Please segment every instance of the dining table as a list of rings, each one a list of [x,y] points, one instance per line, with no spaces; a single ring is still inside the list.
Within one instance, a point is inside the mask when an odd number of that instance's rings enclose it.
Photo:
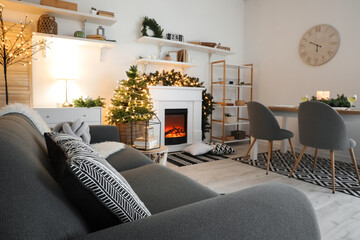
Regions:
[[[297,118],[298,110],[299,105],[271,105],[273,106],[268,106],[268,107],[273,113],[276,117],[282,117],[280,127],[284,129],[288,129],[289,127],[289,118]],[[359,120],[360,110],[355,108],[335,107],[333,108],[341,115],[345,122],[346,121],[354,121]],[[251,159],[257,160],[258,154],[258,141],[256,141],[250,154]],[[282,139],[281,143],[280,150],[283,154],[287,152],[288,145],[288,141]],[[253,141],[253,138],[250,140]]]

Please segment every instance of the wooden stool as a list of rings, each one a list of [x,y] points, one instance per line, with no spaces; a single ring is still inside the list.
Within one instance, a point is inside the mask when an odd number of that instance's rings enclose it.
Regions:
[[[161,145],[161,147],[159,148],[146,151],[144,150],[138,150],[141,152],[149,158],[156,163],[166,166],[168,153],[168,147]]]

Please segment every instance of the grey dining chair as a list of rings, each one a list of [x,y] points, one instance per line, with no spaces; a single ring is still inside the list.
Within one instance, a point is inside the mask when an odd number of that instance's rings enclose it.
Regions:
[[[285,129],[281,129],[275,117],[271,111],[267,107],[262,104],[258,102],[253,101],[247,103],[248,114],[249,118],[250,126],[250,132],[253,140],[246,154],[242,159],[246,159],[255,143],[259,139],[264,140],[268,140],[268,146],[267,165],[266,174],[268,174],[270,161],[273,147],[273,141],[278,140],[283,140],[288,139],[292,152],[294,158],[296,161],[296,157],[291,140],[294,135],[291,131]]]
[[[332,178],[332,186],[333,194],[335,191],[335,161],[334,150],[343,150],[348,149],[354,166],[359,183],[360,181],[356,160],[353,149],[356,145],[356,142],[348,136],[347,130],[343,119],[333,108],[326,104],[314,101],[309,101],[300,104],[298,114],[299,133],[300,143],[304,145],[298,158],[289,176],[290,178],[297,167],[304,153],[307,146],[312,147],[316,149],[315,154],[313,169],[315,168],[317,155],[317,149],[323,149],[330,150]]]

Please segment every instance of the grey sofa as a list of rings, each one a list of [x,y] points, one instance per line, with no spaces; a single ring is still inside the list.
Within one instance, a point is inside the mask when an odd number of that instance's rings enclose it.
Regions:
[[[95,232],[90,231],[86,221],[67,198],[53,176],[53,171],[50,165],[44,138],[27,118],[18,114],[10,114],[0,117],[0,187],[1,191],[0,202],[0,239],[156,239],[313,239],[320,239],[319,227],[312,206],[304,194],[289,186],[281,184],[266,184],[222,196],[186,177],[165,167],[153,163],[138,151],[129,147],[112,155],[107,159],[127,180],[151,212],[152,216],[128,223],[122,224]],[[107,126],[96,126],[91,128],[92,141],[118,140],[116,127]]]

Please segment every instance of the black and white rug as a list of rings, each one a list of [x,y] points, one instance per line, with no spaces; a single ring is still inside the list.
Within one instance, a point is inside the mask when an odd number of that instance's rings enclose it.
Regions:
[[[194,156],[185,152],[179,151],[181,152],[173,152],[168,154],[168,156],[167,161],[175,165],[180,167],[185,166],[196,164],[209,162],[228,158],[227,156],[223,155],[214,155],[210,153],[204,154],[205,155]]]
[[[322,158],[318,157],[316,167],[314,172],[312,172],[313,156],[305,153],[296,170],[291,177],[307,182],[330,189],[332,189],[332,179],[330,159]],[[341,162],[335,160],[335,173],[336,191],[342,192],[360,198],[360,186],[358,183],[353,164]],[[278,150],[273,152],[269,170],[282,175],[288,176],[294,165],[294,160],[291,153],[282,153]],[[266,170],[267,157],[267,153],[261,153],[257,155],[259,159],[255,161],[255,166]],[[245,163],[252,165],[252,160],[247,160]],[[239,161],[243,158],[233,158],[233,160]]]

